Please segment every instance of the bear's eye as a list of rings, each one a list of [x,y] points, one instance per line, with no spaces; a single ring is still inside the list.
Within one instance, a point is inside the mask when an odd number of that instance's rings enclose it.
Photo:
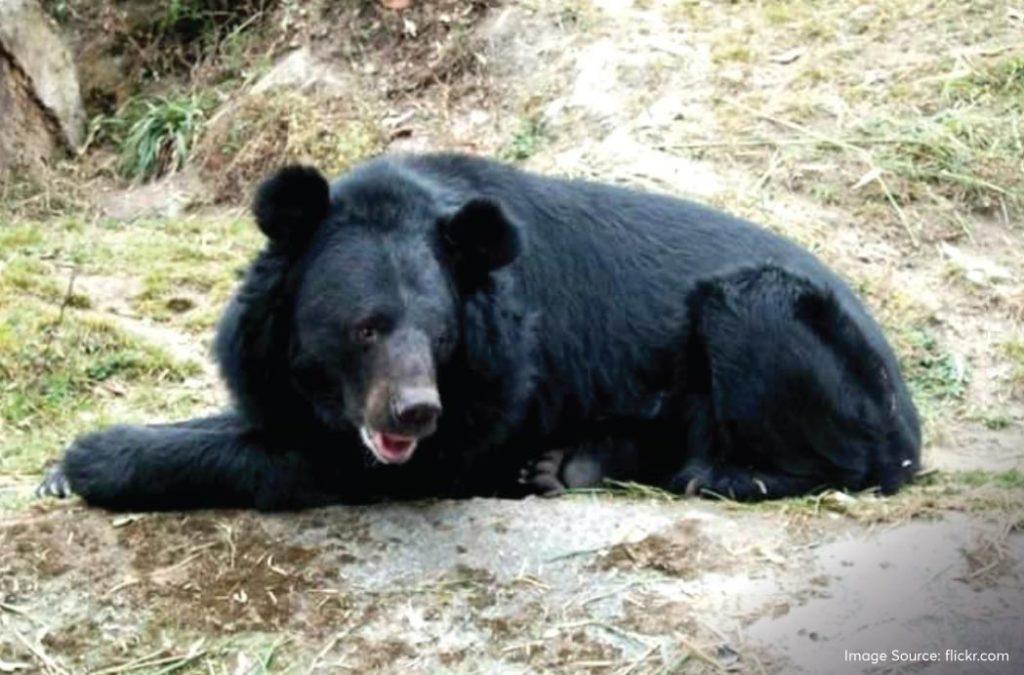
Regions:
[[[363,345],[369,345],[375,343],[379,337],[379,331],[377,327],[367,322],[356,327],[354,335],[357,342]]]

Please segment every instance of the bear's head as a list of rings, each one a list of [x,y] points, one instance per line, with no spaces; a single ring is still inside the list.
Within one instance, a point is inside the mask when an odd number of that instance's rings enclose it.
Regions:
[[[356,432],[379,463],[402,464],[411,458],[419,441],[435,432],[446,403],[439,389],[439,374],[457,356],[462,345],[467,298],[494,286],[493,274],[516,259],[521,247],[520,235],[498,204],[485,198],[451,198],[391,169],[355,171],[331,187],[317,170],[293,165],[276,172],[259,187],[253,206],[255,221],[269,241],[222,321],[217,347],[221,368],[243,413],[258,425],[314,424],[334,433]]]

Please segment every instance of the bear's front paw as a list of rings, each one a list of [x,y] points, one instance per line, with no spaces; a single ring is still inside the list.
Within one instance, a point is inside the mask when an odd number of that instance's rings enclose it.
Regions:
[[[36,489],[35,494],[37,498],[52,497],[61,499],[69,497],[73,494],[68,480],[63,468],[63,462],[57,462],[46,469],[43,479]]]
[[[560,477],[565,453],[561,450],[549,450],[534,460],[530,460],[520,473],[519,483],[529,489],[535,494],[539,494],[543,496],[556,496],[564,492],[567,487]]]

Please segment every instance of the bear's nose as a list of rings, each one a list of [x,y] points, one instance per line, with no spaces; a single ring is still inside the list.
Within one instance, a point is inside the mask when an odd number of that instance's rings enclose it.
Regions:
[[[423,387],[401,391],[393,400],[392,409],[396,422],[404,428],[410,431],[423,432],[434,425],[442,410],[438,393],[436,389]]]

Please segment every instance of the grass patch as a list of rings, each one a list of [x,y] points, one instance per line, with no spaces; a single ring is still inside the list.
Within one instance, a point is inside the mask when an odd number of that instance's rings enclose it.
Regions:
[[[941,438],[947,433],[950,418],[961,413],[969,381],[969,372],[965,363],[950,351],[946,350],[930,328],[919,323],[891,326],[887,332],[892,340],[900,361],[902,371],[913,399],[921,417],[925,446]]]
[[[90,186],[76,172],[75,168],[63,164],[53,167],[36,166],[28,170],[0,171],[0,249],[10,237],[25,236],[40,238],[39,233],[26,235],[18,225],[24,219],[38,220],[63,217],[73,213],[82,216],[91,212],[93,208],[86,197]]]
[[[1006,471],[996,472],[978,470],[956,472],[949,475],[949,481],[959,483],[969,487],[975,487],[992,486],[1005,489],[1024,489],[1024,471],[1014,469]]]
[[[36,297],[47,301],[60,303],[63,298],[64,290],[56,280],[48,274],[48,269],[38,260],[31,258],[19,258],[6,262],[0,269],[0,287],[11,293],[18,293]],[[88,300],[84,298],[74,304],[81,306],[88,306]]]
[[[94,412],[105,398],[123,395],[126,387],[140,385],[151,386],[179,382],[200,372],[199,365],[174,361],[160,350],[128,335],[109,323],[77,316],[73,311],[63,311],[53,306],[2,293],[4,310],[0,317],[0,415],[0,424],[7,430],[0,439],[0,471],[30,471],[39,468],[40,458],[34,455],[46,441],[70,432],[85,413]]]
[[[1024,109],[1024,54],[1014,54],[980,63],[971,74],[956,76],[956,64],[943,58],[915,72],[915,78],[908,82],[897,82],[870,102],[883,110],[854,129],[849,142],[867,152],[875,166],[891,177],[890,182],[895,197],[905,205],[921,202],[1011,216],[1024,212],[1024,134],[1022,124]],[[856,98],[856,88],[848,94]]]
[[[249,260],[263,240],[254,226],[245,219],[211,220],[201,218],[171,223],[156,221],[136,224],[122,231],[109,260],[122,256],[132,259],[139,265],[136,278],[141,282],[141,290],[129,300],[133,310],[144,317],[195,333],[207,333],[213,328],[221,310],[239,281]],[[109,263],[101,267],[110,271]]]
[[[875,165],[895,178],[893,188],[900,201],[905,204],[939,197],[978,212],[996,212],[1003,204],[1017,212],[1024,204],[1024,179],[1019,178],[1023,165],[1024,147],[1019,114],[1005,118],[992,112],[961,109],[945,109],[931,116],[906,118],[880,118],[871,121],[859,130],[853,142],[872,148]]]
[[[973,418],[982,423],[986,429],[993,431],[999,431],[1010,427],[1013,422],[1013,418],[1004,412],[993,412],[976,416]]]
[[[194,94],[130,100],[115,116],[100,116],[94,122],[94,129],[99,138],[111,142],[117,150],[119,157],[117,168],[121,176],[136,181],[145,181],[183,168],[205,123],[207,114],[212,107],[210,98]]]
[[[96,306],[96,298],[90,298],[85,280],[75,287],[73,295],[65,298],[70,270],[75,269],[80,277],[99,276],[125,282],[110,292],[121,295],[131,314],[195,332],[209,331],[251,257],[264,240],[249,220],[233,215],[226,217],[194,216],[173,221],[153,220],[125,224],[111,221],[84,222],[77,218],[58,219],[44,224],[34,221],[17,221],[0,232],[0,282],[9,294],[24,295],[55,305],[63,303],[79,309]]]
[[[0,485],[0,516],[5,516],[9,514],[14,514],[22,511],[30,505],[35,499],[32,488],[35,486],[31,483],[23,484]]]
[[[1021,112],[1024,108],[1024,55],[1016,55],[987,63],[972,74],[951,81],[943,87],[943,93],[953,101],[970,105],[987,104],[1005,110]]]
[[[712,58],[715,63],[721,65],[732,63],[741,63],[746,64],[754,60],[754,55],[749,46],[750,35],[736,35],[716,43],[712,50]]]
[[[144,318],[165,322],[179,330],[207,334],[236,283],[241,270],[262,239],[250,222],[237,218],[190,218],[174,221],[142,221],[129,225],[107,221],[87,222],[73,216],[46,221],[16,220],[0,229],[0,429],[0,473],[35,472],[76,434],[109,422],[175,418],[194,414],[198,405],[209,405],[209,394],[194,388],[194,378],[202,372],[198,363],[180,361],[96,311],[79,311],[91,307],[104,311],[107,301]],[[70,296],[68,280],[74,269],[78,280]],[[194,299],[195,305],[182,311],[181,298]]]

